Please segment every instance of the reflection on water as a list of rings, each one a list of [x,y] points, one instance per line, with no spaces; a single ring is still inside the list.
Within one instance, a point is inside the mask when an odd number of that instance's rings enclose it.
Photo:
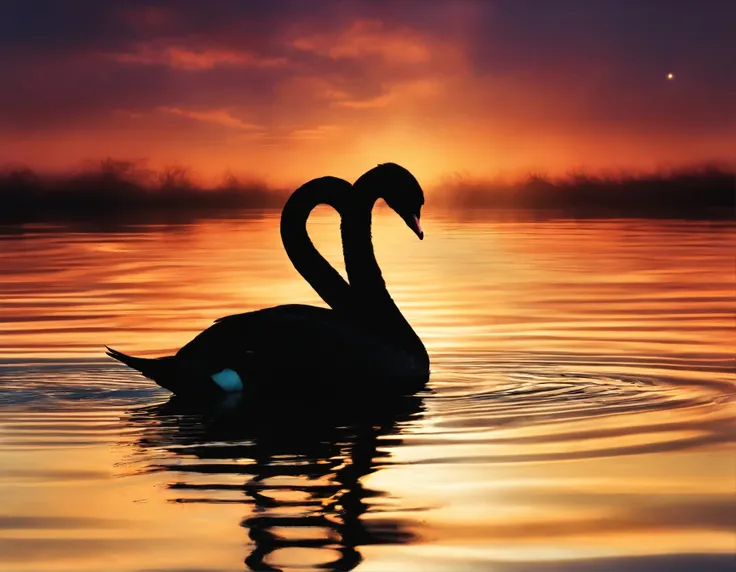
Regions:
[[[733,277],[734,225],[730,222],[646,220],[426,220],[427,240],[415,241],[395,217],[379,215],[375,231],[376,249],[392,293],[428,346],[433,368],[429,389],[415,398],[350,408],[227,402],[205,410],[181,403],[140,376],[104,358],[101,348],[105,342],[132,353],[155,355],[176,349],[220,315],[287,302],[318,302],[280,250],[276,217],[264,215],[186,225],[96,228],[12,227],[0,235],[0,570],[27,571],[301,570],[562,572],[731,570],[733,562],[736,468],[734,464]],[[310,227],[320,248],[334,261],[340,254],[335,216],[320,212]]]
[[[204,413],[173,400],[163,405],[138,409],[128,419],[143,430],[137,445],[144,450],[166,451],[174,460],[154,465],[151,469],[173,473],[166,486],[173,491],[172,501],[179,503],[236,503],[248,505],[250,515],[240,521],[254,545],[244,563],[253,570],[278,570],[266,562],[276,562],[291,549],[302,549],[301,553],[290,555],[299,562],[312,561],[315,567],[338,571],[352,570],[362,561],[358,546],[374,544],[397,544],[411,542],[415,537],[410,519],[382,510],[379,500],[388,493],[363,486],[361,479],[382,467],[390,456],[386,449],[400,446],[397,423],[406,423],[417,416],[422,406],[418,397],[362,405],[351,410],[327,406],[307,409],[295,404],[233,404]],[[370,520],[361,518],[369,507],[373,510]],[[377,447],[380,437],[382,450]]]

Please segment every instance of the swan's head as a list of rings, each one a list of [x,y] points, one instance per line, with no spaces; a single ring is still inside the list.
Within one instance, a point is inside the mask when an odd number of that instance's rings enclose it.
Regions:
[[[421,214],[421,209],[424,204],[424,193],[417,179],[406,169],[394,163],[384,163],[377,166],[367,172],[356,181],[355,186],[360,186],[364,185],[368,187],[404,220],[407,225],[421,240],[424,235],[420,222]]]

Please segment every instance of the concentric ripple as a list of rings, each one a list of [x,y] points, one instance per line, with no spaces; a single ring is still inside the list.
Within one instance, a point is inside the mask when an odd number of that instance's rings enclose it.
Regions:
[[[707,383],[694,381],[691,371],[678,375],[671,369],[641,368],[634,364],[581,364],[578,359],[568,363],[562,358],[540,360],[538,356],[511,356],[489,354],[482,362],[467,358],[464,366],[449,360],[453,374],[443,387],[444,367],[433,378],[441,388],[426,402],[432,415],[425,428],[410,439],[414,445],[430,445],[437,451],[437,445],[473,445],[478,455],[452,454],[420,460],[424,463],[468,462],[483,463],[560,460],[671,451],[730,442],[736,437],[734,420],[736,393],[727,373],[710,377]],[[629,375],[611,375],[612,369],[629,370]]]

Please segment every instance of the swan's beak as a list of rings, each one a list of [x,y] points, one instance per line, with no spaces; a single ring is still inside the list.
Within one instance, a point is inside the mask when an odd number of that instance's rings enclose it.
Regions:
[[[421,226],[419,217],[413,214],[409,222],[409,227],[413,230],[420,240],[423,240],[424,234]]]

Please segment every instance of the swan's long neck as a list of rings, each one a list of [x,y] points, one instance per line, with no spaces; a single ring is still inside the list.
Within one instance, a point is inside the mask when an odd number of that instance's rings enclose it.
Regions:
[[[352,186],[346,181],[335,177],[322,177],[311,181],[296,190],[289,198],[282,211],[280,229],[283,246],[294,267],[328,305],[337,311],[352,312],[352,296],[350,286],[343,278],[318,251],[309,237],[306,226],[308,218],[313,209],[319,205],[326,204],[342,213],[342,205],[353,192]]]
[[[353,201],[345,207],[341,224],[341,231],[346,269],[355,300],[359,302],[362,318],[370,329],[388,341],[407,351],[415,358],[428,367],[429,361],[426,349],[421,340],[396,305],[388,291],[374,252],[371,233],[372,219],[372,212],[377,196],[370,191],[354,187]]]

